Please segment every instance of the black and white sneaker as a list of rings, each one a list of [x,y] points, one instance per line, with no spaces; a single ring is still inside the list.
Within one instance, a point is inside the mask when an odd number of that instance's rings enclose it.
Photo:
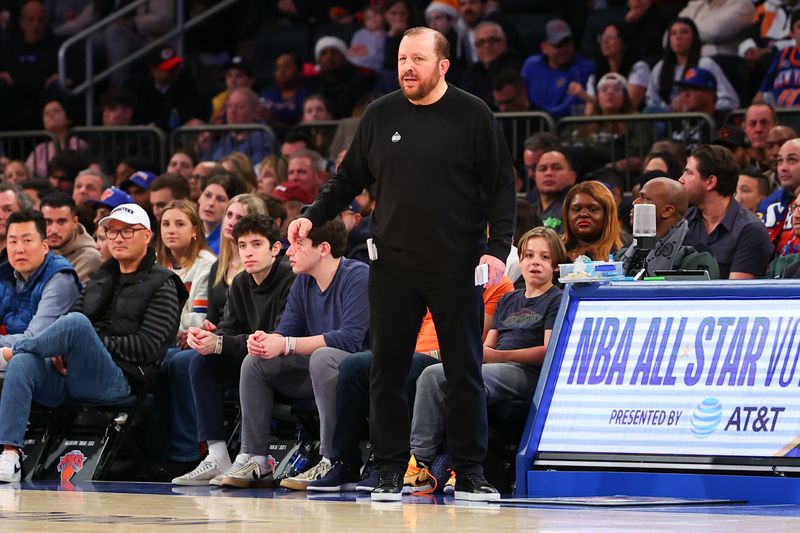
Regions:
[[[482,473],[469,473],[465,474],[459,474],[456,476],[455,489],[455,500],[481,501],[492,501],[500,499],[500,494],[492,485],[487,482]]]
[[[395,471],[390,472],[386,471],[381,471],[378,475],[378,482],[376,487],[371,493],[371,501],[386,501],[390,502],[402,501],[403,473]]]
[[[10,450],[0,453],[0,482],[11,483],[20,482],[21,478],[21,472],[22,468],[20,454],[14,451]]]

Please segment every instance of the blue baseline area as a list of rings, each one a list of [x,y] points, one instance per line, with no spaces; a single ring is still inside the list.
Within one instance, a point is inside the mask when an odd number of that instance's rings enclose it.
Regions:
[[[800,478],[737,476],[718,474],[636,472],[614,471],[533,470],[533,466],[566,348],[580,301],[653,301],[655,306],[660,301],[693,299],[698,301],[771,299],[778,300],[800,300],[800,280],[750,280],[746,281],[659,282],[624,282],[600,284],[569,284],[565,289],[552,337],[556,342],[550,344],[518,450],[516,461],[516,497],[598,496],[615,495],[743,499],[753,503],[800,503]]]

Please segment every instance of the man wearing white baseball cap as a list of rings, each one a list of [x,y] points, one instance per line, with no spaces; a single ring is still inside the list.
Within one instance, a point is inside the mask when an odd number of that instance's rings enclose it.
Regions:
[[[0,405],[0,482],[19,482],[21,475],[21,451],[32,401],[54,408],[69,400],[111,402],[124,398],[153,375],[168,346],[175,340],[181,308],[189,294],[177,275],[155,263],[155,254],[149,246],[152,234],[148,215],[139,205],[128,203],[117,206],[98,225],[104,227],[112,259],[91,275],[83,293],[72,307],[74,312],[64,315],[35,336],[18,340],[12,349],[3,349],[0,353],[8,362]]]

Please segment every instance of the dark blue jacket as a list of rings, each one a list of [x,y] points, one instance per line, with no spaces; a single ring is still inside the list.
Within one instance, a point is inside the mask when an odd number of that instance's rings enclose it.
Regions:
[[[15,286],[17,282],[13,269],[7,260],[0,264],[0,316],[5,330],[2,334],[19,334],[24,333],[36,313],[45,286],[55,274],[62,272],[72,273],[79,291],[82,287],[74,267],[63,257],[49,251],[43,264],[28,280],[20,292],[15,293]]]

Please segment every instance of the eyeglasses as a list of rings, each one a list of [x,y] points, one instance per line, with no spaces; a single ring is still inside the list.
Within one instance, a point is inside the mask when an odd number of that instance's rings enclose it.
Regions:
[[[480,48],[488,44],[497,44],[503,41],[503,38],[496,36],[492,36],[476,40],[475,43],[476,48]]]
[[[135,232],[144,230],[147,228],[125,228],[118,230],[107,228],[106,227],[105,232],[106,237],[110,240],[114,240],[120,235],[126,240],[132,239],[135,233]]]

